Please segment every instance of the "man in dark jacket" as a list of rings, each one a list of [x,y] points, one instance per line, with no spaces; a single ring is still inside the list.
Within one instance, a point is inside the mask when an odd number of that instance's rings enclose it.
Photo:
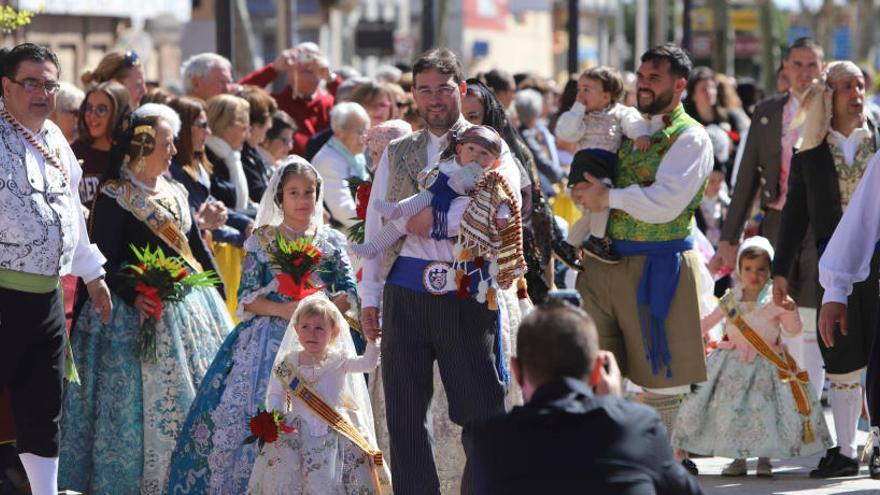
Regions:
[[[676,460],[668,440],[665,427],[654,409],[620,398],[620,373],[611,353],[598,351],[598,337],[593,321],[582,311],[564,302],[554,302],[534,310],[521,324],[517,339],[517,357],[512,360],[512,368],[527,403],[505,415],[494,418],[474,426],[474,473],[477,494],[592,493],[625,495],[660,494],[686,495],[703,493],[697,483]],[[588,378],[596,390],[587,384]]]

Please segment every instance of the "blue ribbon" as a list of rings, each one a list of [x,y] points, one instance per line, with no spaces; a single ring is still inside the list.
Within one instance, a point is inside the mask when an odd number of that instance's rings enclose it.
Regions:
[[[693,238],[687,238],[661,242],[613,241],[613,248],[622,256],[646,256],[645,262],[637,293],[637,301],[639,309],[639,317],[646,357],[650,361],[653,375],[657,375],[661,367],[665,367],[667,379],[672,376],[670,352],[666,332],[665,322],[679,281],[681,266],[681,253],[694,248]]]
[[[385,282],[391,284],[421,293],[430,294],[423,285],[422,277],[425,269],[432,261],[400,255],[395,262]],[[501,319],[500,309],[495,314],[495,328],[496,332],[494,344],[496,355],[495,366],[499,376],[506,386],[510,384],[510,377],[502,342]],[[477,291],[480,278],[476,273],[471,276],[470,290],[471,298]],[[452,290],[443,295],[438,295],[435,297],[448,297],[457,298],[456,291]],[[463,268],[468,272],[472,272],[475,268],[472,262],[467,262]],[[484,279],[489,278],[488,267],[484,266],[482,270]]]
[[[449,178],[446,174],[440,173],[435,181],[428,189],[433,195],[431,205],[433,212],[433,221],[431,237],[436,240],[443,240],[447,239],[448,229],[448,222],[447,217],[452,201],[460,195],[448,185]]]

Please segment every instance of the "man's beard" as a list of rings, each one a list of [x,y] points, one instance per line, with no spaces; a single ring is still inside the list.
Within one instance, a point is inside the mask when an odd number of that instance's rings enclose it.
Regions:
[[[673,99],[673,91],[672,89],[659,95],[649,91],[653,96],[651,103],[644,107],[642,106],[641,97],[637,94],[637,103],[640,111],[645,114],[652,115],[656,115],[660,113],[672,103]]]
[[[431,112],[427,110],[423,112],[422,118],[426,123],[428,128],[436,130],[448,130],[457,121],[460,114],[460,109],[454,108],[454,105],[450,105],[447,109],[446,113],[435,117],[430,117]]]

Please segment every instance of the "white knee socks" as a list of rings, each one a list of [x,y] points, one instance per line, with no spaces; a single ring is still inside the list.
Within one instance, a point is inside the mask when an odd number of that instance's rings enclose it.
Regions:
[[[837,438],[837,444],[840,448],[840,454],[853,459],[857,456],[856,447],[856,437],[858,421],[860,416],[862,403],[862,388],[856,376],[855,381],[849,380],[841,380],[841,376],[849,375],[828,375],[831,382],[829,397],[832,410]]]
[[[57,478],[59,458],[51,458],[43,457],[28,453],[22,453],[20,458],[27,474],[31,489],[32,495],[57,495],[58,491],[57,484]]]

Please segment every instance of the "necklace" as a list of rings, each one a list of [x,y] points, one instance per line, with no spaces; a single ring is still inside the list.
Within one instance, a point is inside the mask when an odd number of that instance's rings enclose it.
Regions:
[[[0,116],[10,124],[17,132],[24,139],[43,156],[43,158],[47,161],[61,173],[64,179],[65,188],[70,183],[70,179],[68,173],[63,167],[58,157],[47,150],[45,146],[35,139],[33,134],[25,129],[24,126],[15,119],[4,106],[0,110]]]

